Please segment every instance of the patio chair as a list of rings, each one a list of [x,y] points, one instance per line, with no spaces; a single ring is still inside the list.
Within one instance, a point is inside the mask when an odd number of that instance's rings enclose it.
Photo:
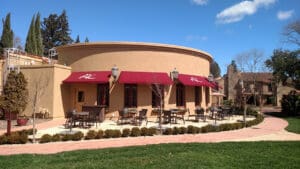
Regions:
[[[205,123],[206,119],[205,112],[203,108],[199,108],[195,109],[195,121],[199,121],[199,119],[202,119]]]
[[[119,115],[117,122],[117,124],[122,124],[126,122],[134,120],[132,114],[128,113],[127,109],[123,109],[125,110],[120,110],[118,111]]]
[[[171,123],[169,124],[173,123],[176,123],[176,116],[173,115],[171,110],[164,110],[163,113],[162,120],[163,118],[163,123]]]
[[[64,125],[66,129],[67,128],[70,128],[75,125],[75,122],[73,116],[73,112],[71,111],[67,112],[66,111],[65,117],[66,115],[66,120]]]
[[[183,120],[184,125],[185,124],[185,120],[184,117],[187,111],[189,112],[189,109],[178,109],[176,115],[175,113],[176,118],[175,116],[176,120],[178,120],[176,119]]]
[[[147,121],[146,122],[146,126],[148,122],[147,115],[147,111],[149,110],[145,109],[143,109],[139,111],[138,116],[135,116],[134,118],[136,125],[138,121],[139,126],[140,125],[141,125],[143,120]]]

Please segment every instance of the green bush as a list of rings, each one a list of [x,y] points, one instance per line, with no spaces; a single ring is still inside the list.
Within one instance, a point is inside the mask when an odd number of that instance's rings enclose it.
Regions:
[[[232,128],[232,124],[220,124],[219,127],[220,132],[221,131],[225,131],[232,130],[233,126]]]
[[[117,138],[121,137],[122,134],[121,133],[119,129],[114,129],[116,130],[112,130],[112,138]]]
[[[80,131],[75,133],[74,133],[72,137],[73,142],[74,141],[78,141],[81,140],[84,136],[84,134]]]
[[[63,134],[61,140],[64,141],[68,141],[72,140],[73,136],[72,134]]]
[[[179,134],[183,134],[187,133],[187,128],[185,127],[180,127],[179,130]]]
[[[157,129],[153,127],[149,128],[148,129],[148,133],[147,134],[148,136],[152,136],[156,134],[157,134]]]
[[[132,137],[136,137],[141,135],[141,132],[139,128],[137,127],[133,127],[131,131],[131,135]]]
[[[42,135],[42,137],[40,139],[40,143],[47,143],[52,141],[52,136],[48,134],[46,134]]]
[[[187,128],[187,133],[192,134],[198,133],[197,132],[197,128],[191,125],[190,124]]]
[[[143,127],[139,130],[141,130],[141,136],[147,136],[148,134],[148,128],[144,127]]]
[[[7,136],[6,135],[7,140],[7,144],[24,144],[28,142],[28,135],[24,134],[25,133],[15,132],[11,132],[11,135]]]
[[[7,144],[8,140],[7,136],[5,135],[1,135],[0,138],[0,145],[3,144]]]
[[[61,135],[60,134],[56,134],[52,136],[52,140],[50,141],[54,142],[61,141]]]
[[[97,134],[96,139],[100,139],[104,137],[104,133],[103,130],[99,129],[101,130],[98,130]]]
[[[292,91],[287,95],[283,95],[281,102],[282,112],[288,116],[295,116],[300,115],[300,94],[296,94],[298,93],[296,91]]]
[[[173,129],[171,128],[166,128],[163,132],[164,135],[171,135],[173,133]]]
[[[130,129],[128,128],[124,128],[122,131],[122,137],[126,137],[130,136]]]
[[[178,127],[173,127],[173,130],[172,134],[175,135],[179,134],[180,130]]]
[[[104,137],[107,138],[112,138],[114,134],[114,131],[111,129],[107,129],[106,131],[105,129],[105,133]]]
[[[93,130],[89,130],[86,135],[84,139],[86,140],[95,139],[97,136],[97,132]]]

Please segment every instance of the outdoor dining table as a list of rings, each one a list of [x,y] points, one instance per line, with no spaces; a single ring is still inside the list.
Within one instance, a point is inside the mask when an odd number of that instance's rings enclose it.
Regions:
[[[89,116],[89,112],[73,112],[73,115],[76,123],[77,121],[79,122],[78,126],[83,128],[87,127],[87,124]]]

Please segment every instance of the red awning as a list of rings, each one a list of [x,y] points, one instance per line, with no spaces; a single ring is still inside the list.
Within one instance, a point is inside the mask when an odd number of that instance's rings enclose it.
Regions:
[[[170,78],[167,73],[157,72],[136,72],[126,71],[122,71],[119,78],[119,83],[134,84],[161,84],[168,85],[172,84],[172,80]]]
[[[180,74],[178,76],[178,80],[183,84],[187,86],[203,86],[212,87],[212,84],[208,81],[206,77],[192,75]]]
[[[85,72],[72,72],[70,76],[63,81],[65,83],[107,83],[109,79],[110,74],[111,76],[111,71],[89,71]]]

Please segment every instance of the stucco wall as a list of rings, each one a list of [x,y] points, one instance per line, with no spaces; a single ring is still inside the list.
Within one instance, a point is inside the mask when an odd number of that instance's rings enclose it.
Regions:
[[[34,95],[37,94],[38,98],[36,106],[36,113],[42,108],[47,109],[50,117],[64,117],[63,102],[61,93],[62,91],[60,85],[65,78],[70,74],[70,68],[64,66],[54,65],[42,65],[40,66],[24,66],[20,67],[28,82],[29,98],[29,102],[24,112],[27,116],[31,116],[33,113]],[[65,100],[66,102],[69,100]]]
[[[176,68],[180,73],[207,77],[209,74],[209,65],[212,58],[209,54],[202,51],[184,47],[160,44],[136,43],[120,42],[122,43],[92,43],[76,44],[60,47],[57,49],[59,54],[58,61],[60,63],[71,67],[73,72],[80,71],[110,71],[115,64],[119,69],[119,72],[124,71],[164,72],[168,73],[168,74]],[[119,115],[117,111],[124,108],[124,85],[122,84],[110,82],[110,105],[105,117],[114,117]],[[80,106],[83,104],[76,105],[76,90],[84,90],[87,97],[85,105],[96,105],[96,85],[86,84],[68,84],[70,89],[71,102],[69,109],[75,108],[80,111]],[[152,97],[151,90],[149,85],[137,85],[138,93],[138,109],[147,108],[149,116],[151,113],[152,108],[151,101]],[[164,102],[167,109],[176,107],[176,85],[171,85],[169,86],[165,86],[165,97]],[[186,105],[192,112],[195,107],[194,98],[194,87],[186,86],[185,90]],[[209,106],[210,100],[206,104],[205,93],[209,93],[203,87],[201,88],[202,98],[201,106],[205,108]]]

